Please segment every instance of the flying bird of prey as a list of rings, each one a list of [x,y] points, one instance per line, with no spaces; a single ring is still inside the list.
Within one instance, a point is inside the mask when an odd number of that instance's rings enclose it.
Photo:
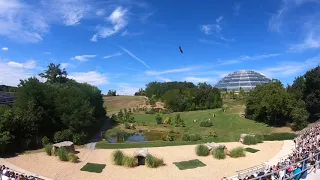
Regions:
[[[182,54],[183,54],[183,51],[180,45],[179,48],[179,49]]]

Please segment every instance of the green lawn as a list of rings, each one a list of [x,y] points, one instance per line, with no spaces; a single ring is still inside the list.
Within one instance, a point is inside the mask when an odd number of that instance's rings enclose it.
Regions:
[[[147,126],[143,127],[150,129],[158,129],[170,131],[171,130],[179,132],[182,134],[186,133],[191,134],[197,133],[205,136],[206,135],[213,131],[217,133],[219,141],[239,141],[240,134],[244,133],[263,134],[269,134],[273,128],[268,127],[267,125],[243,118],[241,118],[237,115],[226,112],[224,112],[220,109],[214,109],[212,110],[193,111],[185,112],[180,112],[181,117],[184,121],[187,127],[174,127],[174,118],[176,113],[162,115],[163,119],[167,117],[171,117],[172,121],[171,125],[164,126],[156,124],[155,115],[149,114],[134,114],[136,125],[141,126],[145,122]],[[200,127],[200,122],[203,120],[207,120],[210,119],[213,121],[213,126],[208,128],[209,127]],[[217,117],[212,117],[213,112]],[[197,122],[193,122],[193,120],[197,120]],[[139,129],[139,127],[136,128]]]
[[[84,171],[86,171],[90,172],[101,173],[106,166],[105,164],[98,164],[92,163],[88,163],[79,170]]]
[[[207,165],[197,159],[193,159],[195,160],[184,161],[172,163],[175,164],[180,170],[193,169],[199,167],[203,167]]]
[[[251,153],[255,153],[259,151],[260,151],[260,150],[252,148],[245,148],[246,151]]]

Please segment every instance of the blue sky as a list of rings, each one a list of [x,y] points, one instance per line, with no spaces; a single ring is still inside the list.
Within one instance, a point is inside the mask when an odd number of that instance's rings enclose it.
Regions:
[[[20,79],[24,79],[42,72],[50,62],[62,65],[68,72],[70,77],[80,82],[86,82],[98,86],[104,93],[111,89],[117,90],[119,94],[132,94],[149,82],[154,81],[166,82],[173,81],[207,82],[213,85],[224,76],[236,70],[254,70],[262,73],[271,78],[278,78],[285,84],[291,84],[295,77],[318,65],[320,61],[320,10],[320,0],[273,0],[263,1],[251,0],[241,1],[225,0],[221,1],[204,0],[192,1],[152,0],[146,1],[136,0],[56,0],[29,1],[24,0],[0,0],[0,84],[17,85]],[[179,52],[179,45],[183,47],[184,55]]]

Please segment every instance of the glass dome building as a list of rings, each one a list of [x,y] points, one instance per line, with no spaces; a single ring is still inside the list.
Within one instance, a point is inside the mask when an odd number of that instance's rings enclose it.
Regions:
[[[268,78],[264,75],[260,73],[254,71],[248,70],[242,70],[240,71],[236,71],[228,75],[218,82],[215,86],[216,88],[220,89],[220,91],[224,92],[237,91],[235,92],[240,91],[240,87],[245,91],[249,91],[255,88],[256,86],[257,85],[271,82],[271,79]]]

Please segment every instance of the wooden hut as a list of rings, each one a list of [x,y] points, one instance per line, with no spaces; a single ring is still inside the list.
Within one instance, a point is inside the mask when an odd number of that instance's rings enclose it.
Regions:
[[[145,159],[146,157],[149,153],[147,149],[139,149],[134,152],[134,157],[138,159],[138,165],[145,165]]]

